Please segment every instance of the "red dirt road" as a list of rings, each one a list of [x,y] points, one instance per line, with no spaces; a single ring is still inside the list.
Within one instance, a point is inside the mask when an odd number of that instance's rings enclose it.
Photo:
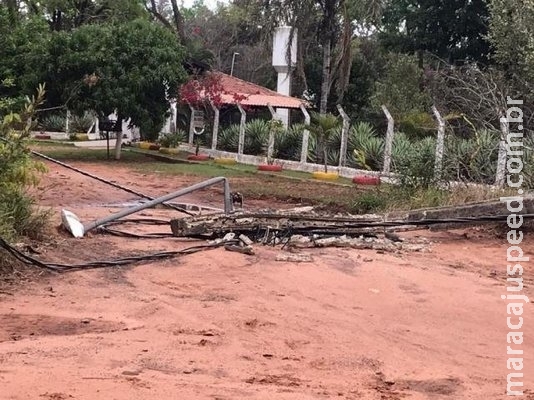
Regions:
[[[468,230],[466,239],[462,232],[418,232],[434,242],[429,253],[379,254],[374,250],[312,249],[313,263],[275,262],[280,249],[255,246],[256,256],[213,250],[171,260],[125,268],[81,271],[45,278],[11,294],[0,295],[0,398],[57,400],[216,399],[506,399],[506,304],[499,296],[505,293],[506,240],[493,237],[480,230]],[[124,201],[132,198],[73,174],[53,167],[43,184],[42,205],[64,205],[84,218],[107,214],[111,209],[95,206],[105,198],[106,202]],[[80,240],[59,236],[53,246],[42,248],[44,259],[87,260],[117,257],[137,251],[184,248],[191,243],[177,240],[137,240],[93,235]],[[531,302],[524,311],[525,398],[534,400],[534,315]],[[126,169],[107,171],[94,164],[82,164],[83,168],[154,195],[154,179],[133,180]],[[163,193],[180,186],[179,178],[158,179]],[[528,255],[534,251],[534,241],[530,237],[522,244]],[[532,268],[525,267],[526,287],[533,284]],[[166,210],[148,210],[148,215],[172,215]],[[219,197],[210,198],[210,190],[202,195],[213,206]],[[523,292],[534,299],[531,286]],[[78,189],[66,192],[67,184]]]

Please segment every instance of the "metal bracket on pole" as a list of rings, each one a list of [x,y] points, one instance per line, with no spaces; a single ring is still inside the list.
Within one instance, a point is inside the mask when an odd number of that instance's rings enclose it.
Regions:
[[[337,107],[338,111],[341,116],[343,121],[340,150],[339,167],[342,167],[346,165],[347,151],[348,143],[348,139],[350,124],[350,119],[340,104],[338,104]]]
[[[233,212],[233,206],[228,179],[224,177],[216,177],[180,190],[155,199],[144,204],[126,209],[102,219],[84,225],[80,221],[72,212],[65,210],[61,211],[63,226],[72,233],[74,237],[83,237],[85,233],[107,223],[114,221],[140,211],[171,200],[176,198],[221,182],[224,182],[224,210],[227,215]]]
[[[387,118],[388,124],[385,143],[384,154],[383,166],[382,173],[386,175],[390,173],[391,165],[392,149],[394,137],[394,119],[385,105],[382,105],[382,109]]]
[[[442,175],[443,161],[444,148],[445,130],[445,122],[441,116],[441,115],[435,106],[432,106],[432,111],[438,122],[438,133],[436,145],[435,162],[434,175],[436,180],[440,180]]]
[[[246,117],[246,113],[245,111],[240,104],[236,104],[241,114],[240,126],[239,131],[238,153],[238,157],[239,157],[243,154],[244,150],[245,132]]]
[[[300,162],[303,164],[307,162],[308,153],[309,139],[309,130],[305,129],[303,132],[301,151],[301,155]],[[301,112],[304,114],[305,124],[307,126],[309,126],[311,121],[310,116],[304,105],[301,104],[300,107]]]

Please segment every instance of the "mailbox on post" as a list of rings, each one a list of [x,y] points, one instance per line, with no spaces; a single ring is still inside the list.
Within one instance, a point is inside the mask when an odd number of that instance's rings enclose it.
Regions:
[[[198,157],[199,152],[200,142],[200,135],[204,134],[205,128],[205,120],[204,111],[198,110],[193,110],[192,115],[192,124],[193,132],[195,136],[196,146],[195,153]]]
[[[193,121],[193,130],[195,134],[196,135],[200,135],[204,133],[205,127],[205,118],[204,111],[198,110],[194,110],[193,113],[192,117]]]

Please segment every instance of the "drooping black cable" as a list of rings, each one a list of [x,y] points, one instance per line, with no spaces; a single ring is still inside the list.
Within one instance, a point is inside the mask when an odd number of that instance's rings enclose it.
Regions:
[[[236,240],[226,241],[218,243],[193,246],[181,250],[171,251],[164,251],[145,255],[133,256],[112,260],[103,260],[99,261],[75,264],[46,263],[36,259],[21,252],[7,243],[4,239],[0,237],[0,248],[4,249],[20,261],[28,265],[31,265],[57,272],[63,272],[75,270],[86,269],[123,266],[138,263],[144,261],[155,261],[185,255],[192,254],[201,251],[218,248],[228,244],[236,244],[240,241]]]

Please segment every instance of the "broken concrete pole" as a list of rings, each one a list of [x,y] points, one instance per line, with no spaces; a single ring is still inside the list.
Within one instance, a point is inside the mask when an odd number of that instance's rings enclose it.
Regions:
[[[257,237],[260,231],[280,231],[287,230],[288,234],[315,230],[326,233],[331,232],[337,233],[356,234],[365,232],[370,229],[358,225],[382,221],[382,217],[369,215],[365,216],[335,217],[328,216],[324,217],[311,213],[306,212],[302,213],[289,210],[290,211],[261,211],[257,213],[236,213],[228,215],[216,214],[171,220],[171,229],[174,236],[181,237],[216,236],[224,235],[229,232],[235,232],[253,237]]]

